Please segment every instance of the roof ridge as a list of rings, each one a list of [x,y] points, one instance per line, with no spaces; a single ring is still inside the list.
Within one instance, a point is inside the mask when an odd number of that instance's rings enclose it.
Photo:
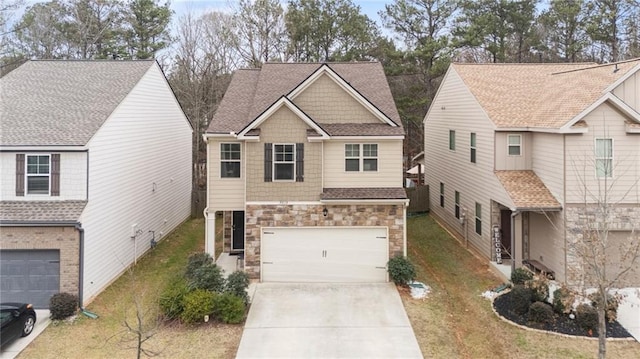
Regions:
[[[624,60],[610,63],[602,64],[597,64],[593,66],[577,69],[570,70],[551,73],[551,75],[561,74],[579,71],[589,70],[593,69],[606,67],[609,66],[616,66],[617,68],[617,65],[622,64],[633,62],[640,62],[640,58],[633,58],[635,59]]]

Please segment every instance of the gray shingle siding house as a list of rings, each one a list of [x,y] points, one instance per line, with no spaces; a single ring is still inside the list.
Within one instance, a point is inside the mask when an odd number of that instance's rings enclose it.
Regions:
[[[191,179],[191,127],[175,98],[162,71],[155,61],[29,61],[0,80],[1,125],[0,130],[0,272],[2,300],[27,301],[46,308],[50,296],[58,291],[79,294],[83,305],[90,301],[150,247],[151,240],[159,240],[189,216]]]

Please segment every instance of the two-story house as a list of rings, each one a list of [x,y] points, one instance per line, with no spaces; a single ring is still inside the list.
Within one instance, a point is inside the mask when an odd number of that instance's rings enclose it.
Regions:
[[[2,301],[32,302],[37,308],[48,308],[50,295],[60,292],[78,293],[81,305],[89,302],[159,240],[190,216],[192,129],[156,61],[29,61],[0,79],[0,286]]]
[[[408,203],[403,187],[402,159],[404,131],[380,62],[358,63],[266,63],[259,69],[237,71],[205,135],[208,147],[208,195],[206,237],[206,252],[214,254],[215,214],[223,215],[224,251],[244,255],[244,269],[251,277],[262,281],[387,282],[386,263],[391,256],[406,254],[406,207]]]
[[[609,248],[636,236],[640,227],[640,60],[602,65],[590,63],[553,64],[451,64],[424,121],[425,135],[426,183],[430,186],[431,212],[448,228],[485,258],[519,267],[526,260],[539,269],[553,273],[558,280],[572,283],[579,280],[581,258],[575,250],[595,221],[593,209],[605,202],[610,211],[607,221]],[[637,265],[622,284],[640,285],[640,270]]]

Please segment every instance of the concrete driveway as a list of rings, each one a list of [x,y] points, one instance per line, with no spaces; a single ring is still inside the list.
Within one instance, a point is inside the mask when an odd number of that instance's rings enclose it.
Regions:
[[[422,358],[421,352],[397,290],[392,283],[374,284],[322,284],[260,283],[256,288],[236,358]]]
[[[7,346],[2,348],[0,352],[0,359],[13,359],[33,341],[37,336],[41,334],[51,321],[50,320],[50,313],[48,309],[36,309],[36,324],[33,331],[29,336],[16,339]]]

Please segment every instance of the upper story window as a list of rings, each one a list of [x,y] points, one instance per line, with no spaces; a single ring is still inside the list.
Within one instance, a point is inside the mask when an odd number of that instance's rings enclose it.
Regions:
[[[455,151],[455,130],[450,130],[449,133],[449,150]]]
[[[476,133],[471,133],[470,136],[470,162],[472,163],[476,163]]]
[[[274,149],[273,153],[274,157],[273,162],[273,177],[275,181],[282,180],[287,180],[291,181],[294,180],[295,166],[295,144],[274,144]]]
[[[48,195],[50,191],[50,155],[26,155],[26,190],[27,194],[43,194]]]
[[[345,171],[349,172],[370,171],[377,171],[378,167],[378,144],[345,144]]]
[[[611,178],[613,170],[613,139],[609,138],[597,138],[595,144],[595,154],[596,174],[597,178]]]
[[[224,178],[240,178],[241,156],[241,147],[240,143],[221,143],[220,156],[221,161],[220,165],[221,177]]]
[[[522,140],[522,136],[518,134],[509,134],[511,135],[507,135],[508,153],[509,156],[520,156],[521,154]]]

